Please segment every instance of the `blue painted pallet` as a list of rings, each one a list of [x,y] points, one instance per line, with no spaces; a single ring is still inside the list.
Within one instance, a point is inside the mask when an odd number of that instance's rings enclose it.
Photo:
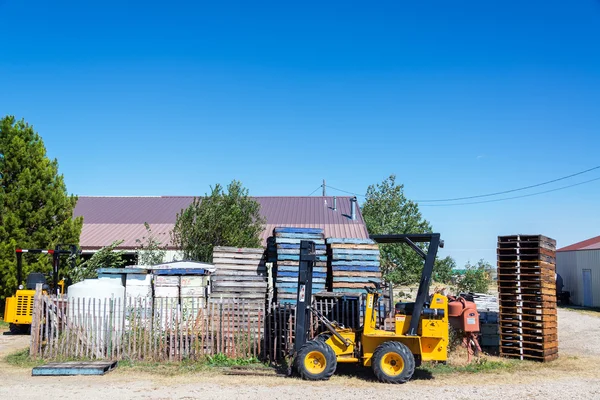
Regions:
[[[379,267],[380,263],[381,262],[375,261],[355,261],[357,262],[349,261],[332,261],[332,266],[355,266],[359,267],[366,266],[374,266]]]
[[[298,283],[298,277],[278,277],[276,281],[276,284],[285,283],[290,283],[288,282],[294,283],[297,287]],[[323,284],[323,286],[326,282],[326,278],[322,277],[313,277],[313,285],[318,284]]]
[[[372,266],[332,266],[332,270],[335,271],[346,271],[367,272],[379,272],[381,268]]]
[[[117,361],[86,361],[82,362],[54,362],[32,368],[32,376],[54,376],[77,375],[103,375],[117,367]]]
[[[278,260],[277,263],[278,266],[289,266],[298,268],[299,264],[299,260]],[[323,261],[318,261],[316,262],[315,263],[315,267],[325,267],[327,266],[327,262]]]
[[[287,260],[292,261],[299,261],[299,254],[296,255],[292,254],[278,254],[278,260],[282,260],[283,261]],[[325,255],[318,255],[314,258],[316,258],[316,260],[326,262],[327,260],[327,256]]]
[[[296,294],[297,292],[297,288],[281,287],[277,287],[277,292],[280,293]],[[312,294],[317,293],[325,290],[325,287],[323,286],[321,287],[313,287]]]
[[[338,277],[334,276],[333,279],[333,283],[345,282],[354,283],[368,283],[371,281],[377,282],[381,282],[381,278],[377,277]]]
[[[277,252],[277,254],[288,254],[299,255],[300,253],[300,249],[278,249]],[[326,250],[316,250],[314,254],[319,255],[327,255]]]
[[[297,274],[299,270],[297,266],[278,266],[277,270],[278,273],[283,272],[294,272]],[[313,269],[313,273],[327,273],[327,267],[314,267]]]
[[[300,244],[294,244],[284,243],[280,243],[282,244],[277,244],[277,249],[298,249],[300,248]],[[316,250],[326,250],[326,245],[324,245],[316,244],[315,247]]]
[[[283,244],[300,244],[301,241],[306,239],[292,238],[287,238],[277,237],[276,239],[276,243],[278,244],[282,243]],[[310,241],[316,242],[315,243],[315,245],[324,245],[326,240],[322,239],[314,239]]]
[[[297,239],[301,241],[315,241],[324,240],[323,236],[319,236],[300,234],[293,234],[279,235],[279,233],[276,239]]]
[[[328,244],[376,244],[376,242],[370,239],[347,238],[346,238],[328,238],[327,241]]]
[[[312,228],[292,227],[277,227],[272,231],[275,233],[305,233],[318,234],[322,234],[324,233],[323,229],[319,228]]]
[[[281,282],[277,281],[275,285],[278,289],[282,288],[283,289],[287,288],[291,290],[296,291],[298,286],[297,281],[287,282]],[[313,289],[318,288],[324,288],[326,283],[322,282],[315,282],[317,283],[313,283]]]
[[[332,250],[332,254],[334,257],[340,255],[380,255],[380,254],[379,250],[369,250],[355,249],[357,250],[349,249],[339,249],[333,248]]]
[[[277,277],[298,277],[298,272],[278,271],[277,273]],[[312,272],[314,273],[311,275],[315,278],[325,278],[327,277],[327,273]]]
[[[331,290],[335,293],[350,293],[365,294],[367,293],[365,289],[363,287],[362,289],[356,288],[334,288]]]
[[[379,261],[380,259],[379,255],[356,255],[358,254],[350,255],[342,255],[338,254],[332,256],[332,260],[333,262],[340,261]]]

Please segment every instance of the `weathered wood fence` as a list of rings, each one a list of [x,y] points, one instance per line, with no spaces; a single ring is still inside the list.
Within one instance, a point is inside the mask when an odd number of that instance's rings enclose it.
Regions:
[[[233,358],[247,358],[254,357],[274,363],[281,363],[292,348],[294,342],[295,306],[290,304],[273,304],[266,308],[264,304],[237,299],[227,299],[207,301],[203,298],[190,298],[183,308],[176,299],[164,298],[67,298],[45,295],[40,291],[35,295],[30,352],[30,356],[56,360],[79,359],[98,359],[164,361],[200,360],[208,356],[223,354]],[[321,299],[314,302],[313,306],[331,320],[335,320],[342,326],[357,328],[362,324],[364,300],[347,301],[343,299]],[[379,308],[380,312],[378,322],[382,328],[391,327],[388,317],[389,303],[381,301]],[[315,318],[311,319],[309,336],[314,336],[324,330]]]
[[[198,360],[218,354],[223,354],[235,358],[260,357],[264,347],[263,340],[264,308],[256,304],[228,299],[222,301],[205,303],[204,299],[198,298],[185,314],[178,305],[169,299],[131,298],[120,299],[58,298],[40,294],[35,301],[31,337],[30,356],[48,359],[101,359],[167,361]]]

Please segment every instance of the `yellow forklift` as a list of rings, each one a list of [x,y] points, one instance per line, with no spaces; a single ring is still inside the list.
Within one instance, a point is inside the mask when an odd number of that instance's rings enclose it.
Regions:
[[[53,267],[52,271],[53,283],[52,287],[53,293],[59,295],[64,294],[64,288],[65,284],[64,279],[58,280],[60,261],[60,255],[69,255],[73,266],[78,252],[77,246],[71,245],[68,250],[62,250],[60,245],[53,250],[27,249],[16,249],[17,265],[17,280],[18,288],[14,296],[6,298],[4,314],[4,321],[9,323],[9,329],[12,334],[21,334],[28,333],[30,329],[32,320],[34,296],[37,283],[41,283],[44,293],[49,293],[51,289],[47,282],[44,274],[39,272],[33,272],[28,275],[24,286],[22,280],[22,260],[23,254],[47,254],[52,256],[52,261]]]
[[[377,328],[378,299],[380,295],[380,285],[372,281],[375,287],[364,287],[367,292],[363,326],[357,329],[346,328],[334,321],[330,321],[310,304],[312,289],[312,269],[314,262],[314,242],[301,241],[298,295],[297,300],[295,334],[295,344],[290,365],[294,366],[302,378],[309,380],[325,380],[330,378],[335,371],[338,363],[352,363],[372,368],[375,375],[380,381],[388,383],[404,383],[412,378],[415,368],[423,361],[433,361],[446,362],[447,355],[449,327],[448,320],[448,302],[446,297],[439,294],[429,295],[429,288],[438,247],[444,247],[439,234],[403,234],[399,235],[379,235],[370,237],[378,243],[403,243],[408,245],[425,260],[416,301],[412,303],[398,303],[395,307],[395,329],[390,331]],[[309,314],[315,315],[327,331],[307,342]],[[416,243],[429,243],[426,253]]]

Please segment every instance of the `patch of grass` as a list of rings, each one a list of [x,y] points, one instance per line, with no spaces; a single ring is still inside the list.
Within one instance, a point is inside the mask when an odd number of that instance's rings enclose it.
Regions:
[[[44,364],[44,360],[40,359],[34,359],[30,358],[29,353],[29,349],[25,349],[9,354],[4,358],[7,364],[20,368],[32,368]]]
[[[9,323],[5,322],[1,316],[0,319],[0,331],[4,331],[9,329]]]
[[[580,314],[592,316],[596,317],[600,317],[600,308],[581,307],[575,306],[568,306],[562,305],[557,307],[567,310],[576,312]]]
[[[119,362],[119,369],[168,376],[172,376],[202,372],[209,372],[221,368],[228,368],[242,366],[250,368],[262,368],[266,367],[257,358],[230,358],[223,354],[218,354],[214,356],[209,356],[200,361],[184,360],[181,362],[154,362],[134,361],[124,360]]]
[[[484,357],[481,357],[468,364],[463,365],[441,364],[423,364],[421,368],[429,372],[433,375],[439,375],[465,373],[475,374],[476,373],[505,372],[511,372],[519,368],[519,362],[515,360],[504,359],[500,360],[490,360]]]

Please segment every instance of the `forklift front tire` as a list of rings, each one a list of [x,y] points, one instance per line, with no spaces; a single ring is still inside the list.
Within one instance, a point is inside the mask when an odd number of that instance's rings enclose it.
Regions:
[[[409,348],[401,342],[389,341],[378,346],[373,354],[372,363],[372,367],[375,375],[381,382],[397,384],[406,382],[411,379],[415,369],[415,359]]]
[[[330,346],[319,340],[311,340],[303,345],[298,353],[296,360],[296,367],[301,377],[307,380],[328,380],[335,372],[337,364],[335,353]]]

